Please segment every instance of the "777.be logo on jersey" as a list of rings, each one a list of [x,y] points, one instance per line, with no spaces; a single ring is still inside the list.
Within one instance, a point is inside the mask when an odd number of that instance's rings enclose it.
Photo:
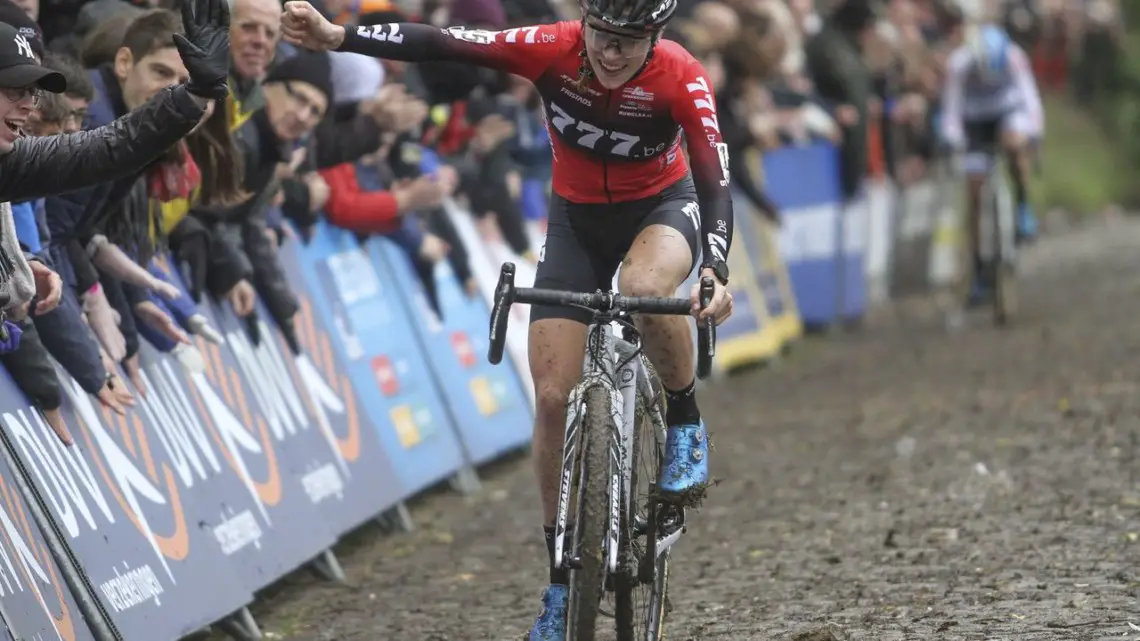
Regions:
[[[549,33],[540,33],[541,26],[532,26],[508,29],[503,31],[493,31],[478,29],[469,29],[458,25],[441,30],[446,34],[457,39],[476,44],[488,45],[493,44],[502,36],[502,42],[509,44],[515,44],[521,41],[523,44],[552,43],[556,41],[556,36]]]

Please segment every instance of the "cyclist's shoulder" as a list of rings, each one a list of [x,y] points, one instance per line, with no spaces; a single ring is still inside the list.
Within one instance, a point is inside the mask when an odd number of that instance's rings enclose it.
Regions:
[[[653,57],[649,71],[645,76],[644,83],[652,85],[656,93],[666,96],[672,96],[685,93],[685,87],[690,83],[700,81],[696,79],[707,75],[699,60],[695,57],[680,44],[674,41],[662,39],[654,46]]]
[[[662,38],[655,46],[653,52],[654,62],[660,65],[667,72],[682,74],[690,72],[693,65],[699,65],[699,61],[678,42]]]

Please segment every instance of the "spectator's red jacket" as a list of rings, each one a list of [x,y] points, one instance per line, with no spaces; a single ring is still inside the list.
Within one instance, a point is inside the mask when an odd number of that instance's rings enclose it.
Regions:
[[[400,215],[395,195],[389,191],[363,191],[358,183],[355,166],[351,163],[345,163],[318,171],[329,187],[330,195],[324,209],[327,220],[332,224],[354,232],[374,234],[389,234],[400,228]]]

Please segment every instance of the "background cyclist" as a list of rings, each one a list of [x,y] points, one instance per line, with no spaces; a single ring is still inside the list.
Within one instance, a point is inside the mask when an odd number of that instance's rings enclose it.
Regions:
[[[351,32],[326,20],[308,2],[286,2],[282,22],[283,35],[291,43],[312,49],[332,49],[411,62],[454,60],[499,69],[531,79],[542,96],[554,155],[553,188],[547,234],[534,286],[575,291],[607,290],[620,263],[619,288],[630,295],[673,296],[703,254],[700,273],[714,277],[718,285],[712,305],[702,313],[692,290],[694,312],[723,321],[731,312],[726,259],[732,236],[732,205],[728,187],[728,153],[721,139],[711,84],[703,67],[679,45],[659,38],[676,8],[676,0],[586,0],[583,20],[490,32],[459,27],[440,28],[411,23],[362,26]],[[545,537],[553,559],[554,523],[559,491],[567,397],[581,375],[589,313],[583,310],[534,306],[531,311],[528,357],[538,399],[533,451],[543,505]],[[699,502],[709,478],[707,437],[695,398],[692,330],[685,318],[658,316],[638,319],[647,354],[660,374],[668,398],[666,460],[658,483],[666,498],[683,503]],[[543,595],[544,608],[530,634],[531,641],[561,640],[565,637],[568,574],[551,563],[550,585]],[[693,174],[681,150],[681,131],[685,134]]]
[[[1028,56],[999,26],[963,13],[951,16],[952,26],[951,42],[955,45],[947,63],[942,106],[942,137],[954,148],[967,150],[964,166],[968,179],[971,242],[977,269],[971,300],[978,303],[988,287],[988,267],[979,256],[979,196],[987,157],[979,151],[996,143],[1009,155],[1017,207],[1017,237],[1019,242],[1037,236],[1037,221],[1028,201],[1028,179],[1030,171],[1029,143],[1043,134],[1044,116],[1041,100]]]

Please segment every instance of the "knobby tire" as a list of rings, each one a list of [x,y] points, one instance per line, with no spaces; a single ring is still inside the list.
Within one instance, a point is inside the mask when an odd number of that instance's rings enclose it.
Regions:
[[[1012,263],[1005,254],[1007,234],[1017,234],[1014,230],[1004,228],[1002,211],[1002,195],[998,189],[1007,189],[1007,185],[995,185],[998,179],[991,178],[987,196],[992,199],[992,213],[994,245],[994,322],[999,326],[1006,326],[1011,320],[1016,308],[1016,298]],[[1009,211],[1010,223],[1016,228],[1016,212]],[[1008,191],[1006,195],[1008,201]]]
[[[574,637],[567,641],[596,641],[596,623],[603,594],[606,569],[604,549],[604,540],[608,526],[610,451],[615,429],[608,390],[599,386],[589,388],[585,395],[585,409],[582,429],[577,498],[576,551],[582,567],[571,572],[571,605],[569,613]]]

